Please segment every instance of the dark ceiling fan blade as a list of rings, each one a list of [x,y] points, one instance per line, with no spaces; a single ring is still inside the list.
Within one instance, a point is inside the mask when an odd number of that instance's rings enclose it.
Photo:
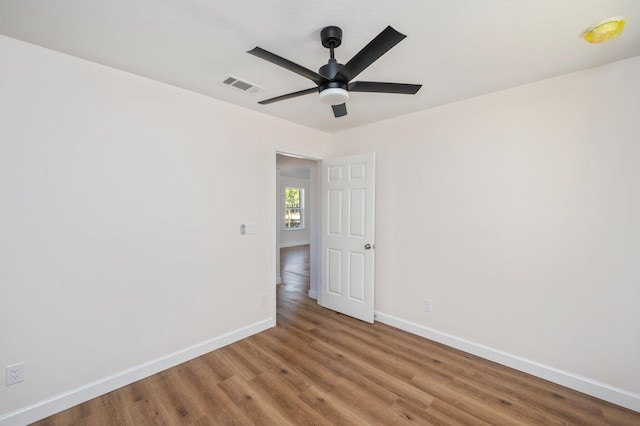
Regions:
[[[397,83],[379,82],[357,81],[349,84],[347,89],[351,92],[373,92],[380,93],[415,94],[423,86],[419,84],[409,84]]]
[[[319,86],[328,82],[326,78],[315,72],[300,65],[294,63],[286,59],[265,50],[258,47],[246,52],[248,53],[270,62],[309,79],[315,82]]]
[[[332,105],[332,110],[333,108],[334,115],[336,118],[344,116],[348,115],[347,114],[346,104],[344,103],[342,104],[336,105]]]
[[[345,64],[337,74],[335,79],[346,82],[350,81],[384,54],[402,40],[407,37],[389,26],[377,36],[350,60]]]
[[[315,87],[313,88],[305,89],[300,91],[294,92],[276,97],[264,100],[257,103],[264,105],[301,96],[308,94],[314,93],[318,93],[319,88]]]

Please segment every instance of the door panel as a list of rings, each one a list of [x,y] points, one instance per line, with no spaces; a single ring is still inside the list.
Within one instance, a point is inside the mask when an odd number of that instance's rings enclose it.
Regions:
[[[341,262],[342,254],[341,250],[331,249],[327,249],[328,257],[328,265],[327,269],[328,281],[328,292],[339,296],[342,294],[341,269],[342,271]]]
[[[366,276],[365,271],[365,262],[366,264],[365,256],[361,253],[349,252],[349,298],[359,302],[365,302],[365,280]]]
[[[368,322],[373,322],[374,304],[374,204],[375,153],[325,160],[323,164],[322,185],[322,201],[323,205],[322,222],[322,251],[321,284],[319,303],[323,306]]]
[[[342,233],[342,190],[329,190],[328,195],[328,201],[327,205],[328,209],[328,224],[327,229],[329,234],[339,237]]]
[[[366,193],[365,189],[351,189],[349,195],[350,205],[349,212],[350,210],[349,227],[349,235],[352,237],[358,237],[365,238],[366,234]]]

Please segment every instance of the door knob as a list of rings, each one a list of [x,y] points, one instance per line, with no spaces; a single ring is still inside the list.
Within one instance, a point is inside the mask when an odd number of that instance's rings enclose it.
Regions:
[[[368,243],[364,245],[364,247],[367,251],[368,250],[372,248],[372,245]]]

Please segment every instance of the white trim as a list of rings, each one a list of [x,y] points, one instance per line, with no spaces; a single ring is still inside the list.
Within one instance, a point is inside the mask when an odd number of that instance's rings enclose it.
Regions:
[[[638,394],[621,389],[584,377],[508,353],[452,335],[376,311],[375,319],[380,322],[405,331],[446,345],[483,358],[538,377],[569,388],[621,406],[632,410],[640,412],[640,394]]]
[[[145,363],[111,375],[47,399],[0,416],[0,425],[4,426],[29,424],[122,387],[220,348],[270,328],[275,324],[275,318],[269,318],[264,320],[194,345]]]
[[[274,156],[279,154],[287,156],[292,157],[303,159],[307,159],[317,161],[322,161],[325,156],[317,152],[313,153],[306,152],[296,149],[292,149],[285,147],[281,147],[275,146],[277,147],[273,147],[273,152]]]
[[[271,154],[270,164],[270,169],[273,171],[269,173],[269,213],[270,235],[271,239],[269,243],[271,261],[269,268],[269,275],[266,282],[271,283],[275,275],[276,279],[276,285],[270,285],[268,290],[269,298],[269,309],[272,320],[272,327],[276,327],[277,307],[277,285],[282,283],[280,264],[280,251],[278,247],[280,240],[280,235],[277,218],[278,216],[278,203],[276,201],[279,191],[278,192],[279,179],[277,169],[277,152],[275,151]]]
[[[286,248],[290,247],[306,245],[310,245],[310,241],[302,241],[298,242],[281,243],[279,248]]]
[[[310,290],[309,289],[308,296],[309,298],[316,299],[316,301],[318,296],[317,291],[311,290]]]

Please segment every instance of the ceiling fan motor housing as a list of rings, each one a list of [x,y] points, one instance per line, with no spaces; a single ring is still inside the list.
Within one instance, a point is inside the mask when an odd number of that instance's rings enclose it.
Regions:
[[[330,80],[333,80],[336,75],[343,66],[343,64],[338,63],[336,59],[332,58],[333,59],[329,59],[328,63],[319,69],[319,74],[320,74]]]

